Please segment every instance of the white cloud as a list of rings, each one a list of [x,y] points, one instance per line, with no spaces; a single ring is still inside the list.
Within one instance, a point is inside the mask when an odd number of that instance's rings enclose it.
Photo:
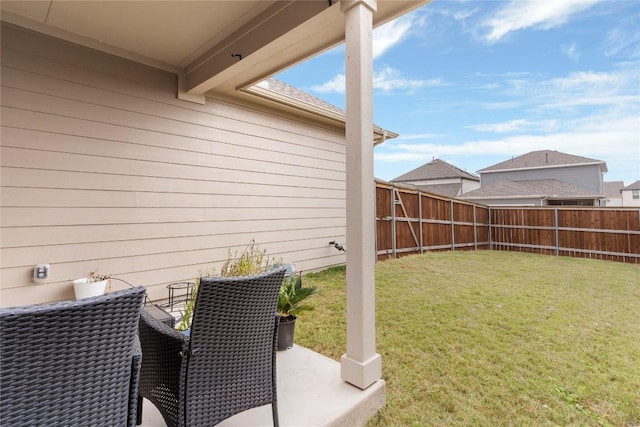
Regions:
[[[406,140],[425,139],[429,139],[436,138],[444,136],[445,135],[440,134],[425,133],[421,134],[416,134],[402,135],[392,141]]]
[[[322,84],[318,85],[314,85],[311,89],[316,92],[325,93],[340,93],[344,94],[346,85],[346,78],[345,74],[338,74],[328,81]]]
[[[406,90],[410,91],[426,87],[432,87],[443,86],[446,84],[439,78],[425,80],[419,79],[412,79],[406,78],[397,70],[390,67],[385,67],[378,72],[374,72],[373,79],[373,88],[385,91],[402,90]]]
[[[457,21],[464,21],[469,18],[473,16],[479,10],[476,8],[472,10],[470,9],[465,9],[459,10],[453,13],[453,18]]]
[[[636,114],[630,113],[623,115],[613,113],[593,116],[568,122],[563,131],[539,135],[524,134],[494,139],[469,140],[460,144],[414,143],[400,143],[388,146],[386,151],[380,150],[375,153],[376,162],[426,162],[434,158],[446,158],[461,159],[485,158],[492,155],[502,160],[536,150],[550,149],[602,160],[608,162],[610,171],[614,162],[617,171],[630,178],[637,177],[640,173],[639,163],[640,159],[640,145],[638,141],[639,124]],[[490,164],[479,165],[479,168],[490,166]]]
[[[636,58],[640,57],[640,32],[636,29],[640,23],[640,15],[637,14],[625,20],[621,21],[617,27],[609,31],[603,43],[606,56],[613,56],[627,53],[629,58]]]
[[[558,127],[558,122],[554,120],[532,121],[524,119],[518,119],[500,123],[489,123],[467,126],[466,128],[472,129],[479,132],[496,133],[512,133],[532,130],[541,131],[550,131]]]
[[[381,56],[392,47],[407,37],[409,31],[412,27],[413,23],[412,15],[406,15],[397,19],[396,19],[377,28],[373,31],[372,48],[373,59],[375,59]]]
[[[558,78],[551,80],[553,86],[559,89],[588,88],[608,86],[613,85],[618,86],[625,79],[620,73],[612,72],[602,72],[580,71],[571,73],[566,77]]]
[[[547,30],[562,25],[573,15],[589,8],[601,0],[548,0],[544,1],[538,0],[511,0],[492,17],[484,21],[483,26],[489,27],[488,33],[484,36],[484,40],[490,43],[497,42],[509,33],[528,28]]]
[[[411,92],[422,88],[429,87],[444,86],[446,85],[443,80],[439,78],[429,79],[413,79],[404,77],[399,71],[390,67],[385,67],[381,70],[373,73],[373,86],[374,90],[380,90],[386,92],[398,91]],[[338,74],[328,81],[322,84],[313,86],[312,90],[322,93],[345,93],[346,78],[344,74]]]
[[[562,108],[588,106],[608,106],[631,105],[640,101],[640,95],[637,91],[637,82],[640,78],[640,72],[635,65],[620,66],[617,70],[606,72],[582,71],[571,73],[563,77],[539,80],[522,78],[518,79],[507,79],[503,86],[508,87],[506,95],[511,97],[511,102],[520,102],[538,110],[546,110]],[[483,106],[488,109],[495,109],[497,106]]]
[[[639,102],[640,96],[633,87],[637,88],[638,70],[629,69],[610,72],[573,72],[566,77],[553,79],[537,86],[547,88],[541,94],[543,101],[540,105],[548,108],[553,108],[575,106],[610,106],[629,105]]]
[[[523,105],[519,102],[510,101],[506,101],[504,102],[486,102],[481,104],[482,108],[490,110],[495,110],[510,109],[519,108]]]
[[[561,46],[561,51],[568,57],[573,60],[578,60],[580,57],[580,52],[578,51],[576,43],[575,42],[568,45],[565,45]]]

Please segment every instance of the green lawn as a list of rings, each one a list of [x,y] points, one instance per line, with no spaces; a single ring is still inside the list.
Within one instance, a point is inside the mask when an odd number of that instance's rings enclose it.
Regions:
[[[383,377],[387,383],[387,405],[368,425],[379,426],[640,426],[640,266],[613,262],[507,252],[478,251],[474,252],[444,252],[413,256],[378,263],[376,269],[377,327],[377,350],[382,355]],[[345,349],[345,269],[338,267],[305,276],[304,284],[317,286],[323,291],[312,299],[316,310],[302,314],[297,326],[296,342],[337,360]]]

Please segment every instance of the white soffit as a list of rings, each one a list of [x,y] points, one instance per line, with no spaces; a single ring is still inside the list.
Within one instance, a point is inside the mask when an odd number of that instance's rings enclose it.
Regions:
[[[3,11],[7,11],[68,32],[78,35],[177,67],[182,68],[253,17],[270,6],[271,1],[8,1],[2,0],[1,5]]]
[[[286,0],[136,1],[86,1],[46,0],[24,1],[1,0],[0,7],[5,21],[139,62],[183,75],[187,92],[197,95],[210,90],[221,93],[229,93],[270,76],[344,41],[344,18],[338,1],[318,0]],[[429,1],[379,0],[374,20],[376,26],[419,7]],[[243,54],[243,50],[250,53],[233,62],[229,52]]]

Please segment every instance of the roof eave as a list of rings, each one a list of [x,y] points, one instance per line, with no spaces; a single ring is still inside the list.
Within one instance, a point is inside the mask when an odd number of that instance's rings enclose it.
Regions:
[[[260,98],[266,101],[276,103],[283,106],[293,108],[299,111],[309,113],[315,116],[332,121],[343,126],[346,124],[346,115],[322,107],[269,89],[258,85],[254,85],[240,90],[239,92]],[[374,125],[373,134],[374,132],[374,145],[378,145],[388,139],[398,138],[399,134],[376,125]]]
[[[483,169],[477,172],[481,174],[486,173],[492,173],[507,172],[529,170],[535,170],[557,168],[574,167],[583,166],[598,165],[602,172],[607,172],[608,170],[605,162],[585,162],[583,163],[568,164],[552,165],[536,166],[526,167],[508,168],[502,169],[493,169],[489,170]]]

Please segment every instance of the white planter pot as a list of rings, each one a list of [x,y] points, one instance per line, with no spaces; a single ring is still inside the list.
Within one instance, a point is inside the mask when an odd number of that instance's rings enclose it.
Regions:
[[[106,280],[90,283],[87,282],[88,278],[82,278],[73,281],[76,299],[81,299],[95,296],[104,295],[108,280]]]

